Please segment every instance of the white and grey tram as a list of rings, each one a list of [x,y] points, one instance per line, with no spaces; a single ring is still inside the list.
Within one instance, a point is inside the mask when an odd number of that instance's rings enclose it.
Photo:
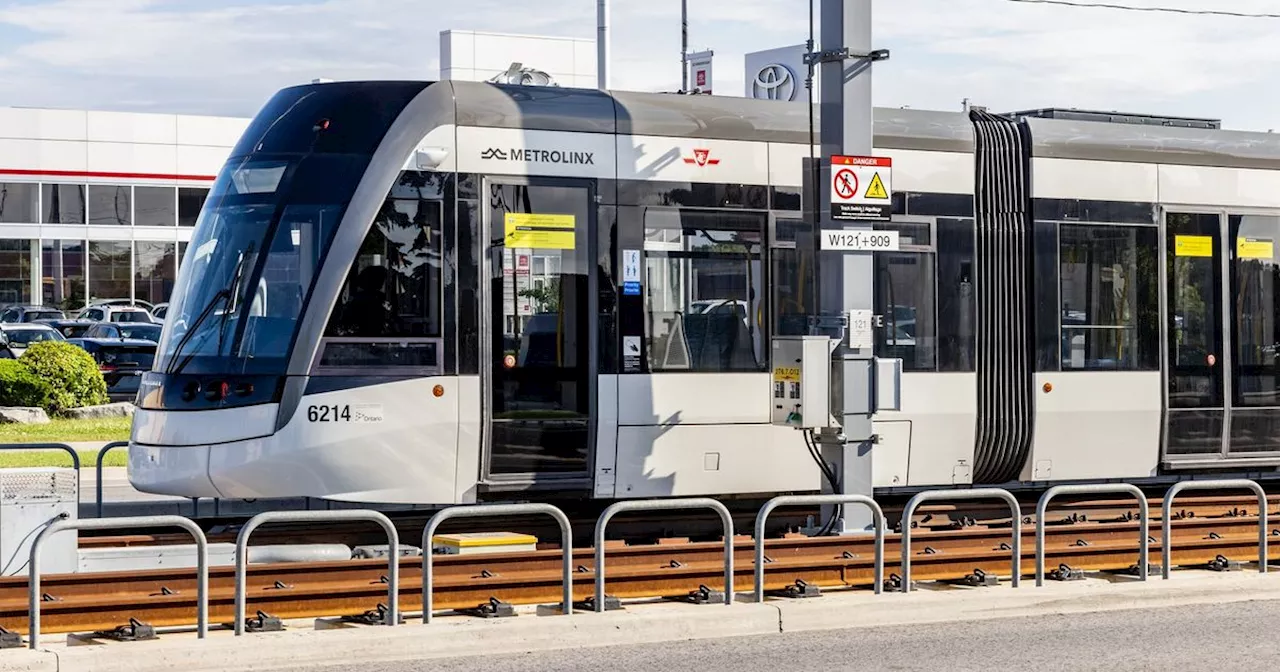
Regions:
[[[281,90],[251,123],[216,180],[183,261],[154,368],[142,382],[129,451],[129,478],[140,491],[231,498],[309,496],[354,501],[444,504],[502,498],[724,496],[819,490],[820,474],[799,431],[770,424],[770,337],[806,333],[813,302],[814,237],[801,210],[802,159],[810,154],[808,111],[802,103],[448,82],[328,82]],[[903,360],[900,409],[875,415],[874,480],[877,488],[1176,477],[1205,472],[1273,472],[1280,463],[1280,249],[1280,136],[1206,129],[890,109],[875,112],[875,152],[893,157],[894,219],[902,249],[875,254],[876,355]]]

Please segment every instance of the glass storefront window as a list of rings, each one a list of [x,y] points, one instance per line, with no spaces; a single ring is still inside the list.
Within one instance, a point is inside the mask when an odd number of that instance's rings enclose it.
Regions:
[[[30,240],[0,240],[0,306],[30,303],[31,273]]]
[[[64,311],[73,311],[82,308],[85,303],[85,243],[81,240],[44,240],[42,244],[42,305],[59,308]]]
[[[41,222],[48,224],[85,224],[86,200],[85,185],[61,184],[42,184],[41,188],[42,196],[42,213]]]
[[[39,199],[39,185],[32,183],[0,183],[0,223],[33,223],[37,221],[37,214]]]
[[[194,226],[209,192],[207,188],[188,188],[184,187],[178,189],[177,213],[179,226]]]
[[[103,185],[89,185],[88,190],[88,223],[95,225],[118,225],[127,226],[132,223],[132,192],[129,186]]]
[[[88,247],[89,252],[88,261],[89,295],[92,299],[122,299],[131,297],[131,243],[121,241],[90,241]]]
[[[138,226],[175,226],[177,222],[177,196],[174,187],[149,187],[139,186],[134,188],[134,224]]]
[[[168,301],[176,276],[176,266],[175,261],[176,247],[174,243],[160,242],[135,242],[135,253],[134,298],[154,304]]]

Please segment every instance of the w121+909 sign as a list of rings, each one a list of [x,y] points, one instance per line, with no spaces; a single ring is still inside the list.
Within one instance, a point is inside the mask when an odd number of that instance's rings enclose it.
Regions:
[[[834,155],[831,159],[830,210],[832,220],[890,222],[892,211],[891,195],[892,191],[892,160],[887,158]]]

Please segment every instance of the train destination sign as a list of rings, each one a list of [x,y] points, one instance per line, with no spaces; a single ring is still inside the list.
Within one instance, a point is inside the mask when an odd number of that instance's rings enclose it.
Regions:
[[[890,221],[892,212],[892,159],[885,157],[866,157],[835,155],[831,159],[830,210],[832,219],[848,221]]]

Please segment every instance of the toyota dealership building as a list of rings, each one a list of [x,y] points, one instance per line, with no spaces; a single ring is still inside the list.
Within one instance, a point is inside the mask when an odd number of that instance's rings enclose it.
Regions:
[[[155,303],[167,301],[194,224],[215,176],[249,120],[245,118],[0,107],[0,305],[39,304],[73,311],[93,300],[130,298]],[[590,40],[445,30],[440,36],[441,78],[592,86],[595,78],[594,42]],[[803,46],[747,54],[745,73],[748,97],[790,100],[803,95],[803,75],[794,70]]]

